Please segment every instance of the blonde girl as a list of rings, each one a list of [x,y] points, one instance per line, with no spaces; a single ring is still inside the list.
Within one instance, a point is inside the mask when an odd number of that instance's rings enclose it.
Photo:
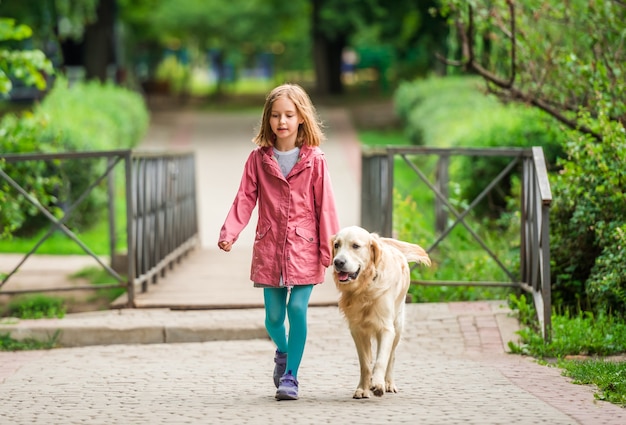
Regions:
[[[315,108],[304,88],[294,84],[284,84],[273,89],[266,98],[259,130],[253,141],[258,147],[251,152],[245,164],[240,186],[220,232],[218,246],[228,253],[251,217],[252,211],[257,207],[258,215],[250,275],[255,287],[263,288],[266,317],[265,326],[275,346],[273,379],[277,388],[275,396],[278,400],[298,400],[299,383],[297,378],[307,336],[307,310],[313,286],[324,282],[326,268],[331,264],[330,238],[339,230],[338,220],[331,182],[325,157],[319,146],[324,139],[322,127]],[[290,323],[287,335],[285,319]]]

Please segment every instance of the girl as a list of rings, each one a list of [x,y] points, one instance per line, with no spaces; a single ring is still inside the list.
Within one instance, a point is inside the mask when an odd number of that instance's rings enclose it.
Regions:
[[[335,203],[325,157],[319,146],[324,137],[315,108],[306,92],[296,84],[284,84],[271,91],[266,99],[259,131],[253,140],[258,146],[248,157],[237,194],[220,232],[218,247],[228,252],[249,220],[254,208],[258,203],[258,216],[251,268],[251,279],[256,287],[263,288],[266,317],[265,326],[276,347],[273,376],[278,400],[294,400],[298,398],[298,384],[297,375],[305,345],[307,333],[307,309],[313,285],[324,282],[326,268],[331,265],[330,239],[339,229]],[[285,316],[289,319],[289,332],[286,336]]]

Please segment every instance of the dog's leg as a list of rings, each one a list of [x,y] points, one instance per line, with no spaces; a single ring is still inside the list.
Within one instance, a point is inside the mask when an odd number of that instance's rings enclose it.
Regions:
[[[375,396],[382,396],[386,390],[385,379],[387,373],[386,370],[388,365],[391,360],[392,350],[394,345],[395,333],[393,325],[391,324],[385,327],[377,334],[377,353],[372,375],[372,380],[370,388],[373,392]]]
[[[355,392],[353,398],[358,399],[365,398],[369,398],[370,394],[370,386],[372,374],[371,367],[372,358],[371,341],[370,337],[366,333],[355,330],[351,330],[352,336],[355,343],[359,361],[360,369],[360,378],[359,383]]]
[[[396,349],[400,341],[404,326],[405,304],[401,303],[398,308],[398,313],[394,323],[395,335],[387,368],[385,378],[386,391],[395,393],[398,391],[393,378],[395,361]]]
[[[396,320],[395,324],[395,335],[389,360],[386,371],[385,380],[385,388],[387,392],[397,393],[398,390],[394,382],[393,376],[395,361],[396,349],[399,343],[403,329],[403,320]]]

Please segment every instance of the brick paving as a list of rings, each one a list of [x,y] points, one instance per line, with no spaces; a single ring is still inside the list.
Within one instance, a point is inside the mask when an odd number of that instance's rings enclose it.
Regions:
[[[626,424],[626,410],[607,403],[594,401],[592,387],[571,384],[556,368],[540,365],[531,359],[506,353],[504,341],[513,335],[508,310],[496,302],[442,304],[411,304],[407,306],[407,330],[398,350],[396,376],[399,392],[365,400],[353,400],[352,395],[358,381],[358,360],[346,325],[336,307],[314,307],[310,308],[308,342],[300,372],[300,401],[277,401],[273,398],[272,363],[274,347],[266,337],[233,339],[228,331],[245,325],[262,326],[262,309],[216,310],[195,313],[207,329],[222,330],[218,340],[196,342],[96,345],[31,352],[0,353],[0,424],[250,424],[366,424],[383,423],[402,424]],[[187,319],[180,313],[166,318],[171,325],[198,327],[198,322]],[[153,316],[169,314],[164,310],[157,310]]]

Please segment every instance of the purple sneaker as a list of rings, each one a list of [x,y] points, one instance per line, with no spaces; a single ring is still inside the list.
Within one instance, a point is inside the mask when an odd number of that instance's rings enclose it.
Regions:
[[[287,357],[287,353],[283,353],[277,350],[274,357],[275,367],[273,373],[273,377],[276,388],[278,388],[280,379],[284,374],[286,369]]]
[[[279,385],[275,397],[278,400],[298,400],[298,382],[295,378],[291,373],[291,371],[289,371],[281,377],[279,381]]]

